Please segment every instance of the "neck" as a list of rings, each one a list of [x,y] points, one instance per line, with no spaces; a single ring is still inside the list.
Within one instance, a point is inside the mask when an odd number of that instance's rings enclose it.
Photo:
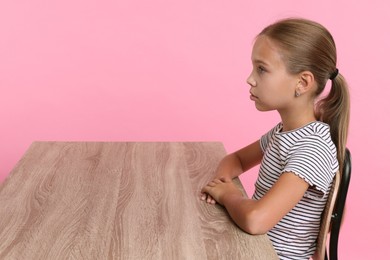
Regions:
[[[311,108],[292,110],[294,111],[288,110],[290,111],[278,111],[281,117],[281,118],[283,125],[283,132],[286,131],[290,131],[304,126],[311,122],[316,121],[316,119],[314,111],[314,107],[309,107]]]

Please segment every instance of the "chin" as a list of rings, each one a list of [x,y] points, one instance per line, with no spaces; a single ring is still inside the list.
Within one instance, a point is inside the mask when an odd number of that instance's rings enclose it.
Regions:
[[[258,111],[267,112],[265,111],[270,111],[273,109],[269,109],[263,106],[257,105],[256,104],[256,108]]]

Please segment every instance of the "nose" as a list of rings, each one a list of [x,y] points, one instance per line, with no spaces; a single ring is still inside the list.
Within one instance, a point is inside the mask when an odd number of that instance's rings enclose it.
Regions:
[[[246,81],[247,83],[248,84],[253,87],[257,86],[256,85],[256,82],[252,75],[252,72],[247,79]]]

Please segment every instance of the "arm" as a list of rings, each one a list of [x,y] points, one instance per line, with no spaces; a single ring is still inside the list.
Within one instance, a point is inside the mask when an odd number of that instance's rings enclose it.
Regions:
[[[214,179],[219,179],[225,181],[230,181],[234,178],[237,177],[243,173],[261,162],[263,155],[263,153],[260,147],[259,141],[258,140],[253,143],[235,152],[224,157],[221,161],[218,166],[215,174]],[[201,199],[211,204],[215,204],[215,200],[213,198],[209,193],[203,193]]]
[[[258,140],[253,143],[235,152],[224,157],[221,161],[216,171],[215,178],[224,177],[228,179],[232,179],[239,176],[239,175],[260,163],[263,156],[263,152],[261,150],[260,145]]]
[[[219,203],[225,207],[235,223],[243,230],[251,234],[263,234],[267,232],[281,220],[301,199],[308,188],[309,184],[293,173],[288,172],[281,175],[279,179],[261,200],[246,199],[231,181],[227,181],[215,180],[209,183],[202,191],[209,194]]]

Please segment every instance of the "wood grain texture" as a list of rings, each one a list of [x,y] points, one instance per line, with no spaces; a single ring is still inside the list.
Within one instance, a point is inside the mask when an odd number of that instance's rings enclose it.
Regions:
[[[251,236],[242,231],[232,222],[224,209],[217,205],[209,205],[199,200],[200,189],[209,181],[220,159],[226,154],[222,144],[201,142],[195,143],[136,143],[114,142],[110,143],[94,142],[34,142],[0,188],[0,259],[278,259],[267,236]],[[243,188],[237,179],[236,184]]]

